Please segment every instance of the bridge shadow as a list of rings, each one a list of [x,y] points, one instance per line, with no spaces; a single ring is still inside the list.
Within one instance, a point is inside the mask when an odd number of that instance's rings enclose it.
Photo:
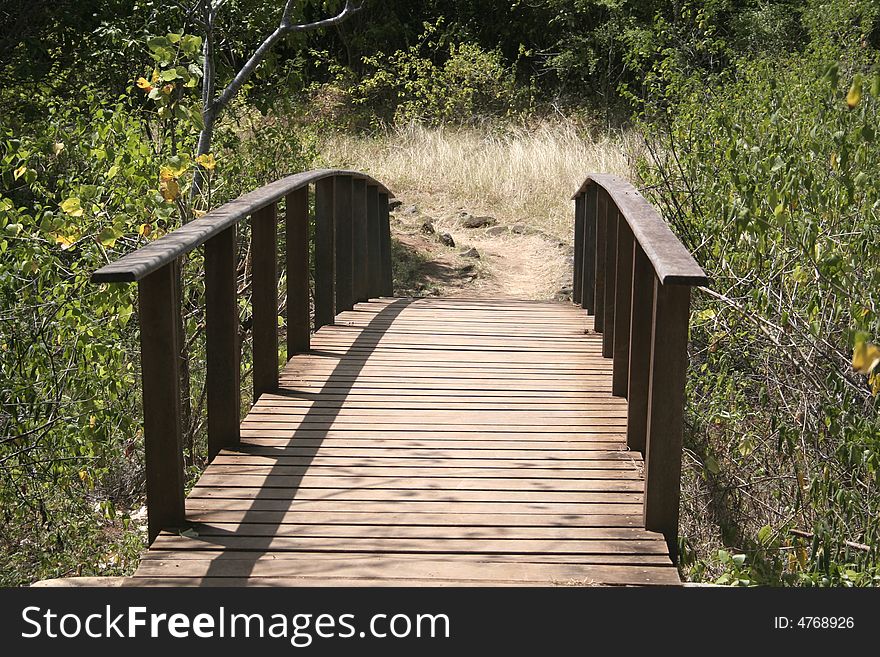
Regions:
[[[257,562],[269,549],[283,522],[285,512],[291,510],[298,490],[334,421],[344,407],[344,401],[351,392],[359,374],[384,335],[402,311],[416,299],[395,299],[372,318],[342,355],[315,350],[307,353],[312,356],[319,355],[338,357],[338,362],[323,384],[320,392],[303,394],[281,387],[275,394],[303,399],[311,399],[313,403],[301,419],[299,426],[290,437],[289,446],[297,446],[297,438],[308,438],[296,453],[302,460],[303,471],[297,475],[288,475],[277,461],[266,474],[266,478],[282,474],[290,480],[290,504],[283,510],[277,509],[277,522],[266,522],[259,503],[266,500],[279,501],[277,496],[270,493],[271,489],[263,485],[252,500],[252,504],[237,523],[240,528],[250,523],[259,523],[264,529],[273,528],[265,536],[250,536],[251,545],[245,551],[227,547],[228,552],[236,552],[236,578],[250,576]],[[237,532],[224,532],[210,522],[212,535],[202,535],[199,522],[192,525],[199,534],[199,541],[224,546],[226,537],[241,535]],[[258,454],[262,457],[279,459],[290,454],[282,447],[274,448],[261,446],[252,451],[243,443],[239,452]],[[214,557],[204,577],[226,577],[230,574],[223,566],[223,554],[210,554]],[[321,407],[316,403],[326,394],[342,397],[341,404]],[[324,425],[316,430],[315,425]]]

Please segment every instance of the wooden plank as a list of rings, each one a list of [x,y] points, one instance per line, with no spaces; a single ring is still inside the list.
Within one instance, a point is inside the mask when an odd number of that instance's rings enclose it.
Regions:
[[[206,378],[208,453],[209,461],[224,448],[236,448],[240,440],[239,428],[241,403],[240,374],[239,318],[237,300],[237,270],[236,228],[232,226],[205,242],[206,352]]]
[[[390,220],[388,203],[389,195],[381,190],[378,195],[379,222],[380,236],[380,252],[381,280],[380,293],[384,296],[389,297],[393,295],[392,255],[390,229]]]
[[[584,219],[585,200],[583,195],[577,195],[575,199],[574,233],[573,240],[573,285],[572,302],[576,304],[582,304],[582,283],[583,277],[582,273],[584,265],[584,230],[585,226]]]
[[[315,185],[315,231],[314,254],[314,303],[315,307],[314,324],[316,331],[324,326],[333,324],[336,313],[335,267],[334,192],[334,177],[319,180]]]
[[[606,248],[608,221],[611,211],[607,195],[604,191],[599,191],[597,199],[596,234],[596,249],[594,295],[594,328],[596,332],[602,333],[604,329],[605,309],[605,289],[607,268],[606,261]]]
[[[335,259],[336,312],[351,310],[354,304],[353,287],[353,199],[352,194],[353,182],[351,176],[337,176],[335,180],[334,199]]]
[[[597,195],[595,187],[591,187],[586,190],[585,197],[585,221],[584,254],[584,264],[582,272],[582,294],[583,306],[590,314],[595,311],[596,254],[597,206]]]
[[[352,185],[352,241],[353,265],[352,269],[353,285],[353,299],[355,303],[366,301],[369,297],[367,259],[368,240],[366,184],[364,180],[354,179]]]
[[[630,326],[630,345],[628,383],[628,415],[627,444],[630,449],[644,453],[646,443],[649,387],[651,356],[652,320],[654,300],[654,274],[649,261],[639,245],[634,242],[632,283],[633,287],[631,304],[632,310]]]
[[[257,211],[252,217],[252,282],[251,286],[253,351],[253,367],[252,371],[253,397],[255,401],[265,392],[278,389],[278,319],[277,234],[276,204],[273,203]]]
[[[607,358],[612,358],[614,347],[616,287],[617,277],[616,271],[617,259],[617,238],[619,225],[622,220],[615,206],[609,202],[607,209],[605,232],[605,250],[604,265],[605,269],[602,334],[602,355]]]
[[[140,325],[141,366],[144,420],[144,436],[146,467],[146,486],[148,517],[148,538],[151,543],[162,529],[183,526],[185,522],[184,503],[184,482],[179,380],[180,342],[178,331],[178,306],[176,300],[176,286],[177,268],[173,262],[149,274],[140,281],[138,288],[138,306]]]
[[[292,358],[295,354],[307,352],[310,346],[310,332],[311,326],[310,309],[309,244],[309,188],[305,186],[286,196],[285,240],[286,247],[287,289],[287,359]]]
[[[615,321],[613,351],[613,367],[612,394],[619,397],[626,397],[628,389],[630,338],[630,329],[632,310],[633,237],[626,221],[619,221],[617,242],[615,296]]]
[[[645,458],[645,525],[649,530],[662,532],[666,538],[674,559],[677,552],[684,398],[688,359],[687,354],[690,290],[688,286],[663,285],[655,281],[647,430]]]
[[[368,293],[369,298],[381,296],[382,277],[381,254],[381,237],[379,220],[380,212],[379,204],[378,187],[373,185],[367,185],[367,259]]]

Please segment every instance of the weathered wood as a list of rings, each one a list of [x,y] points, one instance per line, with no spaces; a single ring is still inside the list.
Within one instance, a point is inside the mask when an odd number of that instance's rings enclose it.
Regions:
[[[380,293],[384,296],[389,297],[393,295],[393,284],[392,259],[390,229],[390,221],[388,201],[389,197],[387,193],[381,191],[378,195],[378,199],[380,238],[380,250],[381,282]]]
[[[664,285],[655,279],[648,406],[648,424],[646,440],[644,516],[646,529],[663,533],[674,559],[677,551],[684,397],[687,367],[687,352],[690,287],[679,285]]]
[[[276,204],[271,204],[253,214],[251,227],[252,235],[252,295],[253,375],[253,395],[255,401],[265,392],[277,389],[278,381],[278,307],[277,264],[277,221]]]
[[[381,252],[380,212],[379,205],[380,201],[378,187],[374,185],[367,185],[367,275],[368,279],[367,298],[381,297],[382,277]]]
[[[366,181],[362,179],[353,179],[352,188],[352,233],[353,269],[352,273],[353,281],[353,298],[356,303],[365,301],[369,298],[368,285],[367,254],[368,243],[367,230],[367,212]]]
[[[585,247],[584,235],[585,231],[585,199],[583,195],[575,196],[575,212],[574,225],[573,248],[574,257],[573,268],[573,283],[572,302],[581,305],[583,300],[582,275],[585,259],[584,257]]]
[[[335,256],[336,313],[352,309],[354,304],[353,287],[353,228],[352,224],[353,208],[353,182],[351,176],[337,176],[335,180],[334,195]]]
[[[643,529],[644,487],[641,456],[624,450],[627,403],[611,396],[612,366],[601,354],[601,337],[585,330],[591,319],[570,304],[479,300],[377,299],[340,314],[337,325],[322,327],[312,339],[312,353],[295,356],[281,372],[279,391],[265,394],[242,423],[242,445],[217,456],[190,493],[187,512],[197,524],[195,537],[162,534],[146,555],[135,579],[205,585],[233,579],[243,585],[310,579],[316,585],[342,581],[393,584],[413,578],[421,585],[531,583],[558,584],[564,575],[582,583],[678,584],[663,536]],[[533,583],[524,573],[531,563],[546,567]],[[392,558],[396,567],[376,567]]]
[[[239,442],[239,429],[241,401],[240,384],[240,350],[238,338],[239,321],[237,299],[237,272],[236,227],[232,226],[205,242],[206,347],[206,377],[208,441],[208,459],[212,460],[221,449],[238,447]]]
[[[651,354],[652,323],[654,300],[654,285],[655,277],[649,260],[639,244],[633,243],[633,265],[630,332],[628,366],[628,409],[627,442],[628,447],[644,454],[646,441]]]
[[[345,175],[364,179],[381,189],[386,195],[391,194],[381,183],[360,172],[332,169],[322,169],[295,174],[261,187],[215,209],[141,248],[94,272],[91,278],[92,282],[134,282],[191,251],[226,229],[298,189],[338,175]]]
[[[298,353],[308,352],[310,345],[310,288],[309,265],[309,190],[307,186],[296,190],[285,197],[286,210],[285,225],[287,282],[287,359]]]
[[[162,529],[181,527],[185,524],[184,499],[184,481],[179,373],[180,338],[178,334],[177,304],[175,298],[176,267],[172,261],[140,280],[138,288],[138,305],[140,326],[141,362],[146,470],[146,489],[148,508],[148,538],[151,543]]]
[[[607,230],[609,216],[614,209],[608,207],[608,201],[607,194],[603,191],[598,192],[597,204],[595,258],[595,282],[593,287],[594,291],[594,330],[600,333],[604,332],[606,311],[605,304],[605,288],[608,268],[606,259],[607,247]]]
[[[633,235],[626,221],[620,220],[618,226],[616,265],[615,300],[615,322],[613,352],[613,369],[612,392],[615,396],[626,397],[628,393],[630,330],[632,307],[633,241]]]
[[[582,193],[591,186],[600,186],[610,197],[609,205],[615,205],[629,225],[636,239],[642,246],[661,283],[698,286],[708,284],[708,278],[685,247],[672,232],[653,206],[627,181],[616,176],[604,174],[589,174],[585,181],[575,193],[572,198]]]
[[[584,227],[584,250],[582,272],[582,307],[586,309],[588,313],[593,313],[595,309],[596,255],[597,207],[597,190],[595,186],[590,186],[584,193],[585,202]]]
[[[618,227],[621,219],[615,207],[609,203],[607,210],[605,232],[605,262],[604,301],[602,355],[607,358],[612,358],[614,347],[616,286],[617,276],[616,270],[617,260],[617,241]]]
[[[334,221],[334,178],[325,178],[315,183],[315,232],[314,255],[314,300],[315,310],[314,323],[316,332],[321,327],[334,324],[336,313]]]

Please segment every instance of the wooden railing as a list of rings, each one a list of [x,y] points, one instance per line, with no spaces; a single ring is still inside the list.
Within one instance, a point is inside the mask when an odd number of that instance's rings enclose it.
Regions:
[[[92,282],[137,282],[140,330],[149,541],[163,529],[185,526],[180,379],[181,336],[178,298],[179,258],[204,244],[206,316],[206,368],[208,453],[211,460],[221,449],[238,447],[241,401],[236,227],[244,218],[251,217],[253,398],[278,387],[278,201],[285,199],[285,227],[287,279],[287,358],[309,349],[311,331],[309,264],[310,185],[314,187],[314,329],[333,323],[337,313],[352,308],[355,302],[392,294],[388,189],[370,177],[354,171],[318,170],[292,175],[244,195],[220,207],[93,273]]]
[[[631,184],[613,175],[590,174],[575,196],[574,269],[573,300],[594,316],[596,331],[602,333],[602,356],[613,358],[612,394],[628,398],[627,444],[631,449],[643,452],[645,467],[644,520],[646,529],[664,533],[673,556],[677,551],[685,380],[688,365],[687,346],[691,287],[707,284],[706,275],[656,211]]]

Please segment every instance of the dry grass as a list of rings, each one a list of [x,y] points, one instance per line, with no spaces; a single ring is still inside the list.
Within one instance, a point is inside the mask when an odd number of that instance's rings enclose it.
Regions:
[[[631,163],[638,139],[632,134],[593,136],[573,121],[542,121],[531,128],[477,129],[430,128],[419,125],[398,128],[378,137],[335,135],[326,139],[320,148],[327,165],[349,167],[368,172],[384,182],[406,201],[444,210],[466,208],[473,213],[490,214],[507,224],[522,223],[566,239],[571,231],[572,211],[571,196],[588,172],[607,172],[631,177]]]

